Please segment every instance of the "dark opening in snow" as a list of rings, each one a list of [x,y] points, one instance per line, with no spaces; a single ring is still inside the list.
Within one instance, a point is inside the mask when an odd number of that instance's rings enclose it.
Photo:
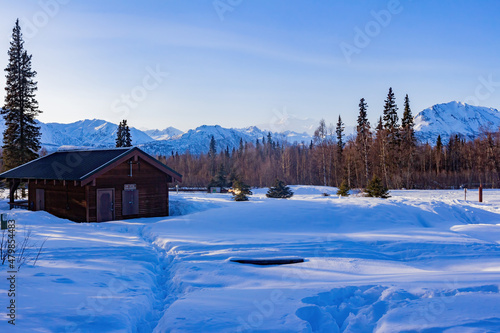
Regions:
[[[243,264],[264,265],[277,265],[292,264],[304,262],[304,258],[278,258],[256,259],[233,259],[235,258],[229,260],[232,262],[235,262]]]

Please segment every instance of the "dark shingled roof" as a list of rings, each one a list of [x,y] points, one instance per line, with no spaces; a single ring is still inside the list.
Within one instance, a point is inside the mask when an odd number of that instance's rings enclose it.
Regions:
[[[183,177],[179,174],[137,148],[115,148],[113,149],[85,150],[59,151],[37,159],[0,174],[0,179],[39,179],[77,181],[83,180],[114,162],[134,151],[137,150],[151,158],[153,163],[156,163],[180,178]]]

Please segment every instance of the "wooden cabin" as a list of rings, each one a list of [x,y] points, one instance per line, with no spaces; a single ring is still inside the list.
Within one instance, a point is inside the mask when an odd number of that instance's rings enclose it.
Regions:
[[[168,188],[170,183],[183,181],[181,175],[138,148],[123,148],[87,150],[58,151],[0,174],[0,179],[6,179],[10,187],[10,207],[24,207],[32,211],[43,210],[56,216],[78,222],[99,222],[144,217],[169,216]],[[28,201],[14,201],[14,193],[21,183],[28,183]]]

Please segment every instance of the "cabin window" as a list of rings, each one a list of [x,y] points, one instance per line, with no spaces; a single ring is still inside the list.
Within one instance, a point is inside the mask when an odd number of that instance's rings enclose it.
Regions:
[[[136,190],[126,190],[122,191],[122,215],[132,215],[139,214],[139,199],[138,190],[134,189]]]

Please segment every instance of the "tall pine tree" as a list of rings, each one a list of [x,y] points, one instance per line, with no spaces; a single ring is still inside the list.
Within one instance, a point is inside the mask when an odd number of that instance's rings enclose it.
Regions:
[[[399,120],[397,112],[398,108],[395,100],[395,96],[391,87],[389,90],[385,103],[383,112],[384,130],[384,137],[382,141],[382,149],[381,153],[382,159],[382,165],[385,183],[388,188],[389,186],[389,173],[398,172],[397,160],[398,160],[400,138],[399,137]]]
[[[130,130],[129,126],[127,124],[127,120],[123,120],[124,141],[124,147],[132,147],[132,142]]]
[[[412,112],[410,107],[410,103],[409,98],[407,93],[405,98],[404,105],[404,111],[402,120],[403,140],[408,143],[415,146],[414,126]]]
[[[37,82],[33,80],[38,72],[32,70],[31,65],[32,55],[28,55],[27,51],[25,50],[19,20],[16,20],[8,53],[9,61],[7,68],[5,68],[7,81],[5,89],[6,91],[5,103],[0,113],[4,116],[6,128],[3,139],[3,160],[5,169],[10,169],[30,161],[38,157],[38,151],[41,147],[40,142],[40,128],[36,124],[35,117],[42,112],[38,108],[38,103],[35,98],[35,93],[37,90]]]
[[[404,102],[404,111],[402,120],[401,133],[401,163],[403,167],[404,172],[405,188],[412,188],[412,172],[411,172],[414,161],[414,155],[416,146],[416,142],[414,132],[414,128],[413,118],[411,110],[410,105],[408,94],[406,94]]]
[[[365,173],[365,181],[368,182],[369,178],[369,148],[371,140],[370,124],[367,117],[367,108],[368,106],[364,98],[361,98],[359,105],[359,113],[357,121],[357,130],[356,143],[358,150],[363,158]]]
[[[215,158],[217,153],[216,146],[216,142],[214,137],[212,134],[209,145],[209,150],[208,154],[211,159],[213,159]]]
[[[116,146],[117,148],[122,147],[124,147],[124,141],[125,143],[124,135],[124,131],[123,122],[121,121],[118,126],[116,140]]]
[[[117,131],[116,143],[116,147],[132,147],[132,141],[129,127],[127,124],[127,120],[124,120],[119,123]]]
[[[399,119],[397,114],[398,108],[395,100],[395,96],[393,92],[392,88],[390,86],[387,98],[385,102],[383,114],[384,128],[391,133],[400,128],[398,123]]]
[[[340,115],[339,116],[336,128],[337,145],[339,153],[342,154],[345,146],[344,137],[344,133],[343,135],[344,129],[345,127]]]

